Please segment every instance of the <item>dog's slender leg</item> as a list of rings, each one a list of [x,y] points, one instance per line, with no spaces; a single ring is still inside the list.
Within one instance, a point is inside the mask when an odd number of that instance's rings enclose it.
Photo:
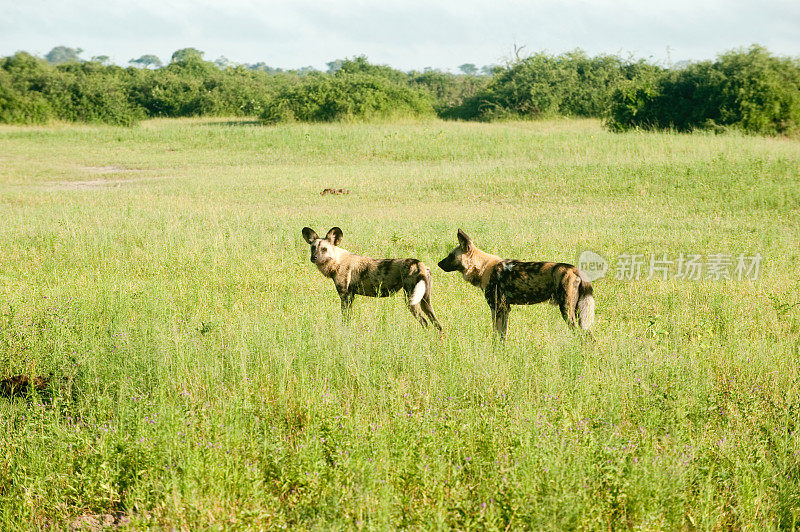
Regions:
[[[492,311],[492,320],[494,331],[498,334],[500,341],[504,341],[505,339],[508,321],[509,305],[502,303],[496,303],[490,307]]]
[[[576,311],[578,303],[580,279],[576,279],[575,283],[570,282],[564,287],[563,291],[559,291],[556,297],[562,317],[568,325],[570,329],[574,330],[578,327],[578,323]]]
[[[423,327],[428,327],[428,323],[426,319],[422,316],[421,311],[420,304],[414,305],[409,304],[408,307],[413,316],[419,320]]]
[[[574,312],[574,308],[567,303],[562,301],[563,302],[559,302],[559,308],[561,312],[562,317],[569,327],[571,329],[575,329],[576,325],[575,317]]]
[[[340,294],[341,302],[342,315],[343,323],[347,324],[350,320],[352,315],[351,309],[355,294],[347,292]]]
[[[440,323],[436,317],[431,303],[428,294],[421,300],[421,306],[423,311],[429,318],[436,328],[441,332],[443,329]]]
[[[494,330],[498,334],[501,341],[505,340],[506,331],[508,320],[508,315],[510,308],[504,295],[501,288],[496,284],[490,285],[485,292],[486,299],[492,312],[492,321]]]
[[[505,341],[508,321],[509,307],[505,305],[503,306],[499,306],[493,313],[493,322],[495,331],[498,333],[500,341]]]

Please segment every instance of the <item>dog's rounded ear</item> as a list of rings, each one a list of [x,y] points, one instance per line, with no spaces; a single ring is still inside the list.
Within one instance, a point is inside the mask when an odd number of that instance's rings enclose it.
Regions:
[[[459,244],[463,252],[468,252],[473,245],[471,238],[461,229],[458,229],[457,237],[458,237]]]
[[[315,231],[308,227],[304,227],[302,230],[302,235],[306,242],[310,244],[319,238]]]
[[[330,241],[334,246],[338,246],[342,240],[343,234],[342,230],[338,227],[334,227],[329,230],[325,238]]]

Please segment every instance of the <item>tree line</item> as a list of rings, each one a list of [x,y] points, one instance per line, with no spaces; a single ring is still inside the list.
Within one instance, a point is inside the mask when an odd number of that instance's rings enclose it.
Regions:
[[[127,69],[110,63],[105,55],[81,61],[80,50],[57,46],[43,59],[22,51],[0,59],[0,123],[39,124],[56,120],[131,125],[150,117],[221,116],[258,116],[266,123],[297,121],[374,120],[436,117],[461,120],[533,119],[564,116],[602,118],[611,130],[622,131],[633,128],[687,131],[698,129],[733,129],[762,134],[796,134],[800,128],[800,59],[776,56],[760,46],[726,52],[712,60],[665,67],[650,61],[627,59],[614,55],[590,56],[579,50],[557,55],[542,53],[516,58],[505,65],[479,68],[472,64],[462,64],[459,75],[435,70],[406,72],[370,62],[363,56],[329,62],[327,73],[308,68],[284,71],[261,63],[235,66],[222,57],[214,61],[203,60],[203,53],[191,47],[176,51],[166,66],[155,56],[147,55],[131,60]]]

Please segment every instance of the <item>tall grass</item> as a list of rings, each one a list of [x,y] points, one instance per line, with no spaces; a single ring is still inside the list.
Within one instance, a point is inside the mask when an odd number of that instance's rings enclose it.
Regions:
[[[798,259],[800,145],[791,141],[730,135],[607,133],[594,121],[482,124],[294,125],[264,128],[247,122],[161,121],[130,129],[106,127],[0,127],[0,376],[53,373],[52,397],[0,398],[0,522],[5,529],[68,526],[81,516],[110,514],[135,526],[181,527],[595,529],[786,528],[795,526],[800,510],[800,446],[795,432],[800,421]],[[447,332],[443,338],[418,326],[399,299],[356,298],[352,324],[342,327],[334,288],[311,264],[299,231],[306,224],[322,232],[336,224],[344,230],[344,248],[373,256],[416,256],[432,266],[456,244],[455,230],[462,226],[483,249],[509,257],[573,262],[584,248],[612,257],[624,252],[762,253],[764,270],[758,281],[596,281],[597,344],[581,345],[551,306],[514,307],[506,345],[494,341],[484,297],[456,275],[434,270],[433,304]],[[348,188],[349,196],[319,196],[325,187]]]

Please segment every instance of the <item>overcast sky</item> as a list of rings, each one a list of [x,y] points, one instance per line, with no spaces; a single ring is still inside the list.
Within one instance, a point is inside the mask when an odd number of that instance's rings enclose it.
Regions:
[[[511,55],[514,45],[524,45],[524,53],[543,50],[554,54],[581,47],[590,54],[611,53],[663,62],[711,58],[726,50],[759,42],[778,55],[800,56],[800,0],[721,1],[677,0],[662,3],[644,0],[560,0],[536,1],[492,0],[402,0],[398,1],[364,0],[262,0],[0,0],[0,57],[22,50],[41,55],[58,45],[84,49],[83,58],[106,54],[117,64],[126,65],[129,59],[153,53],[167,63],[173,51],[186,47],[199,48],[211,60],[223,56],[237,63],[264,62],[273,67],[296,68],[309,65],[324,70],[326,61],[363,54],[373,62],[408,70],[429,67],[456,70],[461,63],[488,64],[500,63]]]

